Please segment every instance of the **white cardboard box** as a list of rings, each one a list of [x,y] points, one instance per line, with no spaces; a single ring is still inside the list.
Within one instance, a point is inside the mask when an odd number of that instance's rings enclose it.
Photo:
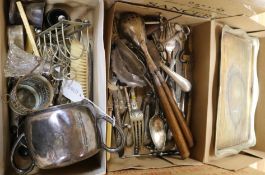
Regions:
[[[53,4],[62,3],[66,5],[72,5],[73,7],[70,16],[78,16],[88,18],[92,22],[93,30],[93,98],[95,103],[105,111],[106,111],[106,89],[105,91],[106,83],[105,60],[104,48],[103,43],[103,31],[104,9],[104,4],[103,0],[47,0],[47,8],[53,7]],[[106,155],[104,151],[101,151],[95,158],[86,160],[80,163],[69,167],[46,171],[45,170],[45,174],[64,174],[87,175],[93,175],[97,174],[100,175],[106,173]],[[2,101],[1,99],[0,104],[0,175],[11,174],[12,170],[9,165],[10,160],[9,133],[9,125],[8,120],[7,104]],[[1,56],[0,63],[1,67],[0,68],[1,72],[0,75],[0,91],[1,97],[4,97],[6,93],[6,81],[3,72],[3,68],[5,63],[7,50],[6,33],[7,21],[4,17],[9,15],[3,13],[8,11],[8,9],[5,9],[7,1],[0,0],[0,22],[1,26],[0,35],[0,52]],[[105,140],[106,126],[105,122],[101,122],[101,127],[103,135],[103,139]],[[42,173],[34,172],[34,174],[44,174]]]

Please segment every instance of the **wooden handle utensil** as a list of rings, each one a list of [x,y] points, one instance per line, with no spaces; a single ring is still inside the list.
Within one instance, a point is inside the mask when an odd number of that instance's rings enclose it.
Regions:
[[[164,89],[170,104],[172,108],[179,125],[182,131],[188,146],[190,148],[194,146],[193,138],[190,130],[184,118],[182,113],[177,105],[176,101],[174,99],[170,90],[165,81],[164,82],[160,73],[159,73],[160,75],[158,76],[160,79],[162,85]]]
[[[160,101],[160,103],[164,112],[168,123],[171,131],[172,133],[178,149],[182,158],[184,158],[184,159],[190,156],[190,153],[187,145],[181,130],[177,121],[175,118],[175,116],[170,104],[167,99],[167,96],[157,76],[155,75],[153,75],[156,90],[158,94]]]
[[[140,48],[141,47],[146,57],[146,62],[154,80],[155,86],[155,88],[158,94],[161,103],[160,103],[164,112],[175,141],[178,149],[182,158],[188,158],[190,154],[186,141],[189,143],[189,146],[193,146],[193,140],[189,129],[186,124],[183,116],[178,108],[179,107],[174,105],[175,102],[166,83],[158,70],[151,57],[147,49],[146,45],[141,44]],[[184,122],[178,122],[178,118],[182,118]],[[188,136],[185,142],[185,139],[183,135],[184,133]],[[182,128],[184,128],[186,132],[182,133]],[[176,113],[177,111],[181,113]],[[190,133],[190,135],[188,134],[186,133]]]

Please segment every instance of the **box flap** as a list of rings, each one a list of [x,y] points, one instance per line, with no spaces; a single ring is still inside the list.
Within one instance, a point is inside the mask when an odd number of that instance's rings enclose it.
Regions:
[[[208,118],[206,118],[207,114],[208,96],[209,79],[208,74],[209,76],[210,62],[210,40],[211,26],[211,22],[207,22],[199,25],[193,28],[192,29],[192,34],[193,64],[192,71],[193,79],[192,83],[193,87],[192,96],[192,104],[193,102],[192,111],[191,124],[190,128],[197,146],[192,148],[192,157],[198,160],[205,161],[203,157],[207,157],[206,145],[208,132],[207,133],[208,129],[206,125]],[[201,47],[195,47],[199,45]]]
[[[193,25],[204,22],[208,21],[207,19],[196,17],[197,16],[184,15],[174,12],[161,9],[162,8],[150,7],[137,4],[133,4],[135,6],[132,6],[132,4],[133,3],[116,2],[112,8],[115,9],[115,13],[130,12],[138,13],[139,14],[143,16],[148,15],[152,15],[156,16],[161,15],[167,19],[171,20],[171,22],[176,22],[183,25]]]
[[[196,26],[192,28],[193,46],[193,83],[193,94],[192,98],[193,102],[191,124],[191,128],[194,138],[196,142],[196,146],[192,150],[192,156],[199,160],[205,162],[209,162],[209,157],[212,152],[213,148],[214,126],[216,113],[218,89],[218,78],[219,68],[218,70],[219,62],[218,58],[219,52],[218,48],[220,41],[220,34],[222,26],[213,21],[210,22],[201,24]]]
[[[265,31],[262,31],[258,32],[252,32],[248,34],[253,37],[264,38],[265,36]]]
[[[259,158],[265,159],[265,152],[260,151],[252,149],[246,149],[248,150],[243,150],[242,152],[247,154],[255,156]]]
[[[265,159],[263,159],[259,161],[250,165],[249,167],[256,169],[263,172],[264,174],[265,170]]]
[[[219,168],[212,166],[206,165],[202,165],[204,166],[190,166],[174,167],[159,169],[137,170],[139,171],[131,170],[125,170],[117,172],[108,172],[108,175],[132,175],[130,174],[139,175],[148,175],[146,174],[157,175],[161,174],[168,175],[216,175],[264,175],[264,173],[256,170],[252,168],[247,168],[240,170],[236,172],[232,172],[221,168]]]
[[[157,168],[161,168],[177,166],[198,165],[203,165],[200,162],[192,159],[189,159],[181,160],[175,157],[168,157],[166,156],[162,158],[146,157],[135,157],[123,159],[121,158],[111,158],[109,162],[108,163],[107,170],[110,171],[116,171],[128,169],[144,169]]]
[[[7,54],[6,49],[6,27],[4,11],[5,11],[5,1],[1,1],[0,4],[0,23],[2,27],[1,26],[0,38],[1,42],[0,43],[0,57],[1,55],[0,66],[0,94],[1,99],[0,102],[0,152],[0,174],[4,174],[6,170],[8,163],[7,158],[10,157],[9,154],[9,141],[8,137],[10,133],[9,127],[8,123],[10,119],[7,114],[8,112],[7,104],[3,98],[6,97],[7,90],[6,85],[6,78],[2,75],[4,75],[4,67],[7,56],[5,55]]]
[[[198,165],[202,165],[204,164],[200,162],[193,159],[187,158],[189,159],[182,160],[178,158],[177,158],[174,156],[166,156],[162,158],[168,161],[177,166],[189,166],[193,165],[192,166]]]
[[[265,78],[264,74],[265,58],[265,38],[261,38],[259,39],[260,43],[260,48],[258,58],[258,65],[257,63],[258,69],[257,67],[258,72],[259,90],[259,98],[257,107],[256,111],[255,120],[255,128],[257,142],[255,148],[256,149],[265,152],[265,141],[264,137],[265,133],[264,127],[265,119],[264,115],[265,113],[265,107],[264,109],[265,103]]]
[[[217,0],[194,0],[190,1],[184,0],[147,0],[121,0],[127,2],[139,4],[150,7],[155,7],[157,8],[179,13],[198,17],[211,19],[231,17],[232,16],[251,16],[265,11],[265,2],[262,0],[255,0],[251,1],[247,0],[221,0],[223,1]]]
[[[265,26],[250,18],[245,16],[238,16],[234,17],[224,18],[216,20],[217,22],[225,24],[230,26],[231,27],[236,28],[240,28],[247,32],[260,31],[265,30]]]
[[[207,164],[222,168],[229,170],[236,171],[241,169],[244,168],[248,167],[249,165],[261,160],[263,160],[260,158],[247,155],[239,154],[237,155],[231,156],[223,158],[219,160],[212,161],[208,163]]]
[[[115,8],[116,7],[114,4],[114,6],[105,12],[104,29],[104,47],[105,51],[106,67],[106,80],[109,80],[109,75],[110,61],[111,43],[111,39],[113,30],[112,26],[114,18],[114,14]],[[106,20],[106,15],[107,17],[108,20]]]

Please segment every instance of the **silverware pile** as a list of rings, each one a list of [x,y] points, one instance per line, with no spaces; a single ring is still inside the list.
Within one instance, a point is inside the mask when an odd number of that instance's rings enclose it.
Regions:
[[[161,16],[153,17],[156,21],[151,21],[146,18],[134,13],[123,13],[118,15],[113,23],[114,27],[114,31],[112,40],[111,67],[112,72],[109,81],[109,96],[112,96],[113,103],[108,103],[115,106],[121,103],[123,104],[122,111],[118,107],[114,107],[113,115],[120,120],[119,125],[124,128],[126,139],[126,149],[119,153],[120,157],[126,157],[146,155],[151,156],[165,155],[178,153],[183,158],[189,157],[189,148],[193,146],[193,139],[188,126],[190,116],[191,96],[191,65],[189,43],[190,27],[171,22]],[[113,90],[114,85],[117,92],[120,92],[120,96],[114,95]],[[114,142],[118,143],[118,139],[116,135]],[[124,105],[124,99],[126,99],[127,106]]]

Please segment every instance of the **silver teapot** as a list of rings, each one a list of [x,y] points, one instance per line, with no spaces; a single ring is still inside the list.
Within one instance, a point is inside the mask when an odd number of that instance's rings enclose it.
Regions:
[[[100,114],[90,102],[84,99],[83,101],[74,103],[56,106],[35,112],[25,118],[25,127],[24,132],[19,136],[12,149],[11,156],[11,164],[17,173],[21,174],[25,174],[29,172],[36,166],[41,169],[48,169],[66,166],[88,158],[99,152],[101,148],[102,148],[109,152],[116,152],[120,150],[124,147],[124,136],[122,128],[115,124],[115,120],[109,117]],[[101,137],[100,129],[97,125],[99,121],[103,119],[112,124],[117,130],[121,137],[120,145],[116,148],[110,148],[105,145]],[[21,143],[24,137],[26,141],[26,146],[28,147],[32,161],[31,166],[23,170],[17,166],[14,160],[14,155],[16,150]]]

